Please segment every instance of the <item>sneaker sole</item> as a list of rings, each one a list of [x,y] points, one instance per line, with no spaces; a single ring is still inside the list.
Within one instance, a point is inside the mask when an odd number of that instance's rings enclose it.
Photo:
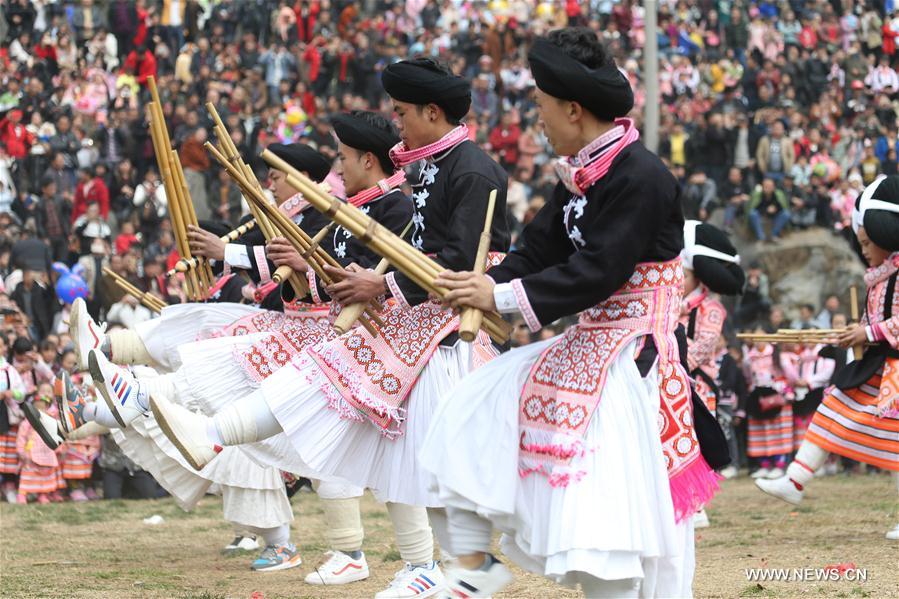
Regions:
[[[89,366],[81,352],[80,342],[77,342],[80,319],[78,315],[80,310],[76,308],[70,312],[69,319],[69,334],[76,342],[74,345],[74,350],[79,369],[81,371],[87,370]],[[84,304],[80,303],[79,306]]]
[[[341,576],[339,580],[324,581],[319,574],[317,579],[310,579],[318,572],[311,573],[304,581],[305,583],[316,586],[336,586],[364,580],[370,577],[370,571],[366,569],[355,573],[349,576]]]
[[[150,407],[158,424],[167,438],[172,442],[187,462],[197,471],[201,471],[207,462],[200,463],[203,461],[193,454],[181,440],[177,430],[178,426],[175,422],[170,422],[165,413],[160,408],[155,398],[151,394],[150,399]]]
[[[28,403],[23,403],[20,406],[27,420],[38,434],[42,440],[52,451],[59,447],[60,442],[52,437],[42,424],[40,414],[34,406]]]
[[[261,572],[259,573],[268,572],[279,571],[288,569],[296,567],[302,565],[302,560],[298,556],[295,561],[291,560],[278,565],[264,568],[256,569],[250,568],[254,572]]]
[[[117,408],[116,403],[109,394],[106,386],[104,377],[95,354],[91,351],[88,355],[89,371],[95,383],[101,383],[97,387],[114,417],[122,429],[127,428],[127,425],[122,418]]]

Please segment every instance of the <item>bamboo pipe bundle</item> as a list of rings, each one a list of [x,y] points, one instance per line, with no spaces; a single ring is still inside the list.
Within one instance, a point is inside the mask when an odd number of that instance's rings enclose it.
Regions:
[[[114,281],[123,291],[139,300],[142,305],[155,312],[159,313],[167,304],[159,298],[147,292],[142,292],[128,281],[107,267],[103,267],[103,273],[111,277]]]
[[[229,137],[226,131],[217,126],[216,130],[220,140],[221,151],[208,142],[204,145],[212,156],[223,165],[242,190],[245,196],[251,194],[257,194],[264,199],[267,204],[261,187],[252,172],[240,168],[242,163],[238,154],[232,154],[230,158],[225,154],[232,151],[227,148],[234,149],[233,142],[230,146],[224,139]],[[277,268],[271,276],[271,280],[277,285],[284,281],[288,281],[293,289],[297,298],[305,297],[309,292],[308,284],[305,278],[295,273],[287,266],[282,266]],[[256,204],[249,202],[250,209],[260,230],[267,241],[277,236],[277,232],[271,224],[265,213],[259,211]],[[219,118],[214,112],[213,117]],[[248,178],[247,172],[251,178],[253,182]]]
[[[169,212],[175,233],[176,248],[181,256],[189,257],[189,248],[186,247],[187,241],[185,237],[179,235],[176,222],[178,217],[175,201],[176,193],[170,163],[165,147],[164,134],[159,131],[160,127],[164,127],[159,114],[152,102],[148,107],[151,138],[160,174],[169,204]],[[196,288],[193,284],[196,277],[192,272],[185,278],[189,297],[194,298]]]
[[[362,303],[355,303],[343,307],[338,315],[332,324],[332,328],[340,334],[344,334],[352,328],[363,313],[366,306]],[[389,268],[390,262],[386,259],[382,258],[373,270],[377,275],[384,275]],[[401,233],[400,238],[405,238],[412,225],[411,220]]]
[[[148,77],[148,83],[152,101],[149,105],[151,116],[151,134],[155,132],[154,147],[160,167],[160,174],[166,179],[163,173],[167,173],[171,183],[166,188],[167,195],[171,190],[168,201],[176,239],[180,237],[179,251],[185,259],[192,259],[187,238],[187,225],[197,225],[196,216],[177,153],[173,151],[162,111],[162,105],[154,77]],[[198,269],[187,274],[188,292],[193,300],[202,300],[208,298],[208,291],[214,281],[211,267],[206,259],[198,257]],[[155,128],[152,121],[156,122]]]
[[[198,226],[198,223],[181,163],[176,151],[171,150],[171,159],[176,180],[176,186],[180,188],[181,193],[178,199],[180,207],[184,236],[187,237],[187,229],[188,225]],[[208,291],[213,285],[215,280],[208,262],[205,258],[197,257],[199,265],[196,270],[199,287],[198,299],[207,299]]]
[[[352,233],[368,247],[383,257],[387,258],[393,265],[426,291],[440,298],[444,297],[448,290],[434,286],[434,280],[445,268],[403,241],[393,233],[377,223],[354,206],[340,201],[325,194],[307,177],[295,170],[271,152],[265,150],[261,156],[267,163],[288,174],[287,182],[301,192],[312,205]],[[512,327],[496,312],[484,313],[482,328],[496,341],[502,343],[508,341]]]
[[[298,227],[283,213],[269,203],[259,190],[253,187],[234,164],[229,162],[221,153],[208,143],[207,148],[210,152],[222,165],[245,192],[251,205],[255,204],[262,218],[270,219],[270,225],[276,229],[287,239],[293,243],[295,247],[304,257],[317,276],[326,284],[331,284],[334,280],[323,270],[323,265],[327,264],[336,268],[341,268],[339,263],[328,254],[303,231]],[[383,323],[377,313],[382,308],[376,302],[370,307],[366,307],[366,313],[370,319],[383,326]],[[374,336],[378,335],[376,329],[367,321],[363,319],[362,324]],[[327,232],[327,228],[315,236],[323,238]]]
[[[483,229],[480,237],[473,270],[480,275],[486,271],[486,263],[491,239],[492,223],[497,193],[494,188],[489,195],[487,209]],[[462,340],[469,343],[475,340],[483,319],[483,312],[478,309],[467,307],[461,311],[459,335]]]
[[[241,225],[219,238],[221,242],[227,244],[235,241],[242,235],[255,228],[256,225],[255,220],[251,220]],[[189,260],[182,258],[176,263],[175,267],[166,273],[166,277],[170,277],[180,272],[184,272],[196,268],[198,264],[198,260],[196,257]]]
[[[223,166],[230,164],[236,172],[240,173],[247,184],[259,195],[264,197],[264,192],[251,168],[243,162],[231,137],[213,104],[209,102],[206,106],[215,123],[214,130],[219,141],[220,150],[216,150],[217,154],[213,152],[214,146],[207,142],[206,147]],[[285,280],[289,282],[297,298],[304,298],[309,292],[309,287],[305,278],[295,273],[287,266],[277,267],[272,276],[272,281],[278,284]],[[264,237],[268,241],[277,236],[275,231],[269,220],[253,203],[249,202],[250,209]],[[249,189],[245,189],[245,193],[249,193]]]
[[[850,316],[854,322],[859,323],[860,319],[857,287],[853,284],[850,288]],[[860,360],[863,355],[863,347],[857,345],[852,347],[852,349],[855,360]]]

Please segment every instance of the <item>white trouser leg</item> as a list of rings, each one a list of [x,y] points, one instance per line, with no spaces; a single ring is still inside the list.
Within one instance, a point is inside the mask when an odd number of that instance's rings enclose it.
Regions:
[[[424,507],[393,503],[387,503],[386,506],[394,527],[398,550],[403,560],[413,564],[423,564],[430,563],[433,559],[434,544],[432,531],[428,521],[427,511]]]

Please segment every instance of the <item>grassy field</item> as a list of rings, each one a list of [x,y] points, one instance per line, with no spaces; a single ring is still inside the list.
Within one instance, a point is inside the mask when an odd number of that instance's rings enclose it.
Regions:
[[[255,591],[266,597],[369,597],[384,587],[400,564],[385,509],[366,496],[365,502],[366,550],[372,575],[368,580],[343,587],[321,588],[305,585],[301,578],[316,564],[325,548],[322,537],[323,515],[315,496],[303,493],[294,498],[295,514],[294,533],[306,562],[300,569],[258,575],[248,570],[251,555],[224,557],[219,550],[231,537],[230,527],[221,519],[220,499],[208,496],[194,513],[184,513],[169,500],[149,502],[118,501],[42,506],[0,504],[0,597],[154,597],[199,598],[250,597]],[[795,509],[761,495],[746,478],[726,482],[723,491],[708,510],[713,526],[696,534],[697,568],[693,591],[699,597],[899,597],[899,544],[884,540],[884,532],[899,520],[899,507],[894,485],[888,477],[861,475],[853,477],[831,477],[814,482],[802,507]],[[867,581],[750,582],[745,573],[746,568],[818,568],[847,561],[867,570]],[[579,593],[520,572],[515,584],[503,597],[576,597]],[[158,526],[143,525],[142,518],[159,513],[166,521]]]

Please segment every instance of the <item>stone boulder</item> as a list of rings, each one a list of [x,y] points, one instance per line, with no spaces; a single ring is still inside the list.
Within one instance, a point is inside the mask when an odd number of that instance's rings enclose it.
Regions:
[[[850,286],[857,285],[860,310],[864,310],[865,287],[863,279],[865,267],[846,240],[829,230],[818,229],[788,233],[777,243],[760,244],[737,238],[733,239],[742,258],[741,263],[746,269],[753,261],[758,261],[769,278],[771,301],[783,308],[788,318],[792,319],[798,317],[798,306],[807,303],[814,305],[816,310],[820,310],[826,298],[831,295],[836,295],[840,298],[842,310],[849,316]]]

